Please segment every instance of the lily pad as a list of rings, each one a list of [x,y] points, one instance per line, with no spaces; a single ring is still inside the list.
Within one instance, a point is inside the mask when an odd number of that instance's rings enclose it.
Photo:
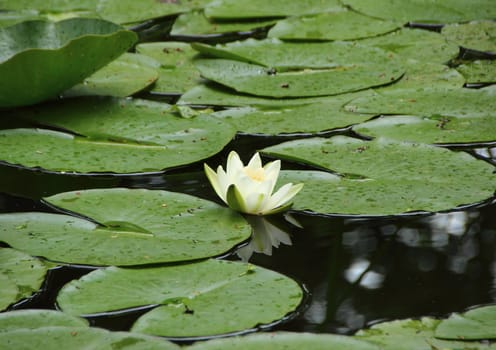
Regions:
[[[327,103],[328,100],[332,105],[333,101],[340,101],[336,104],[341,110],[343,99],[353,100],[353,96],[362,96],[362,94],[370,93],[373,94],[373,90],[368,90],[346,94],[342,94],[333,96],[317,97],[291,98],[282,98],[276,99],[267,97],[263,97],[237,93],[233,90],[218,85],[208,84],[200,84],[188,90],[178,101],[177,105],[181,106],[186,105],[216,106],[231,107],[237,107],[241,106],[250,107],[277,108],[283,108],[291,106],[303,105],[322,102]]]
[[[116,23],[123,24],[141,22],[152,19],[186,12],[194,8],[201,7],[211,0],[142,0],[138,1],[130,0],[99,0],[97,11],[102,17]]]
[[[360,95],[365,95],[365,93],[353,93],[347,94],[337,95],[319,102],[302,105],[290,105],[283,107],[266,107],[254,108],[250,107],[234,109],[229,109],[213,113],[212,115],[232,123],[238,131],[250,134],[261,134],[270,135],[304,133],[315,133],[338,128],[343,128],[353,124],[362,122],[370,118],[371,115],[357,114],[340,110],[342,106],[354,96]]]
[[[266,0],[216,0],[209,3],[205,8],[205,13],[207,17],[211,17],[221,19],[261,18],[274,17],[282,17],[333,11],[343,9],[339,0],[329,0],[325,1],[317,0],[303,0],[291,2],[280,0],[264,1]]]
[[[262,152],[270,156],[307,164],[338,173],[339,176],[322,172],[295,171],[281,173],[280,182],[306,183],[304,187],[294,200],[293,210],[306,210],[326,214],[365,215],[371,216],[382,215],[393,215],[416,211],[433,212],[447,210],[480,202],[495,195],[496,179],[493,166],[483,161],[476,159],[465,153],[457,152],[425,144],[398,142],[385,139],[366,141],[343,136],[335,136],[329,139],[317,138],[291,141],[263,149]]]
[[[63,93],[64,97],[92,95],[122,97],[130,96],[144,89],[154,83],[159,78],[158,69],[161,64],[147,56],[138,54],[124,53],[124,54],[90,76],[80,83]]]
[[[208,19],[205,15],[203,11],[191,11],[182,14],[176,19],[170,33],[171,35],[188,36],[193,36],[234,32],[246,32],[255,30],[255,29],[269,26],[275,23],[277,21],[269,19],[268,20],[238,21],[216,21],[212,19]]]
[[[277,70],[269,72],[271,77],[275,78],[277,74],[300,69],[324,69],[329,68],[345,70],[349,66],[353,64],[362,64],[366,61],[371,64],[379,66],[374,68],[381,69],[384,64],[399,65],[394,55],[383,50],[348,42],[322,42],[306,43],[284,42],[276,38],[262,40],[251,39],[224,44],[218,44],[214,46],[193,42],[192,47],[201,53],[210,56],[252,63],[271,68]],[[367,55],[367,60],[362,56]]]
[[[167,42],[163,43],[151,43],[139,44],[136,48],[137,52],[157,60],[161,66],[159,70],[159,79],[150,91],[161,94],[181,94],[196,85],[200,80],[200,74],[195,67],[193,63],[193,58],[197,53],[189,44],[177,42]]]
[[[34,21],[23,22],[6,28],[0,28],[0,75],[2,79],[0,85],[0,107],[13,107],[32,104],[54,97],[58,94],[76,84],[122,54],[136,41],[137,37],[135,33],[125,30],[113,23],[98,19],[80,18],[74,18],[58,22]]]
[[[362,46],[346,42],[319,43],[299,45],[292,43],[287,44],[274,41],[266,41],[260,44],[252,43],[220,47],[211,47],[195,44],[194,48],[206,53],[232,57],[238,60],[255,62],[259,64],[252,64],[239,61],[220,59],[199,59],[195,61],[197,67],[203,77],[232,88],[237,91],[259,96],[282,97],[302,97],[331,95],[350,92],[390,83],[401,77],[404,71],[402,66],[393,54],[374,47]]]
[[[363,45],[368,45],[375,46],[393,52],[404,59],[414,59],[423,62],[437,63],[444,64],[457,57],[459,52],[459,48],[457,44],[447,41],[444,36],[436,32],[418,29],[403,28],[397,31],[376,37],[359,40],[357,42]]]
[[[112,267],[94,271],[64,286],[57,297],[57,303],[63,311],[73,315],[89,315],[152,306],[156,307],[136,320],[131,331],[177,338],[184,337],[200,337],[248,330],[281,320],[296,309],[302,300],[303,292],[296,282],[278,273],[248,264],[221,260],[207,260],[201,262],[172,266],[141,269],[131,269]]]
[[[375,89],[378,93],[382,93],[386,91],[404,89],[422,89],[427,86],[430,88],[462,88],[465,82],[465,78],[455,69],[441,64],[431,63],[415,60],[407,60],[403,63],[406,71],[405,75],[398,81],[393,84],[380,87]]]
[[[481,18],[494,18],[496,15],[496,9],[492,0],[476,0],[468,2],[464,0],[450,0],[436,1],[414,0],[406,1],[382,0],[371,2],[367,0],[342,0],[343,4],[348,6],[357,11],[373,17],[387,19],[393,19],[401,21],[405,23],[410,22],[445,23],[449,23],[458,22]]]
[[[496,347],[485,344],[479,344],[474,342],[452,341],[442,340],[434,338],[434,332],[440,321],[430,318],[423,318],[419,320],[413,320],[409,319],[380,323],[368,329],[358,332],[355,338],[377,344],[381,349],[388,350],[418,350],[449,349],[492,350]]]
[[[65,100],[58,103],[20,110],[12,111],[9,116],[25,118],[47,126],[66,129],[83,136],[77,136],[68,133],[43,129],[12,129],[0,131],[0,159],[8,163],[31,167],[39,167],[54,171],[101,172],[129,173],[155,171],[190,163],[209,157],[219,152],[235,136],[235,130],[231,125],[216,118],[205,115],[187,119],[181,117],[173,112],[170,105],[157,102],[136,99],[83,98]]]
[[[289,333],[291,332],[273,332],[271,333],[262,333],[250,335],[242,337],[233,337],[211,340],[207,342],[199,343],[190,346],[190,350],[221,350],[225,349],[254,350],[262,349],[281,350],[298,350],[303,349],[322,350],[326,350],[330,349],[335,350],[380,350],[375,345],[346,336],[329,334]]]
[[[468,117],[494,117],[496,113],[496,89],[487,88],[485,89],[469,89],[459,88],[457,89],[435,88],[399,89],[381,92],[377,94],[358,98],[350,102],[345,108],[345,110],[361,113],[377,114],[387,114],[410,115],[427,116]]]
[[[468,62],[457,67],[457,70],[464,76],[467,83],[496,83],[496,60],[476,60],[478,61]]]
[[[459,340],[457,339],[472,340],[477,340],[496,339],[496,305],[480,307],[461,314],[453,314],[447,319],[441,321],[435,331],[435,336],[438,338]]]
[[[353,130],[362,135],[372,137],[385,137],[393,140],[443,144],[496,142],[496,119],[494,116],[482,117],[452,117],[432,116],[428,117],[410,116],[382,116],[382,117],[363,123],[353,126]]]
[[[73,327],[83,327],[88,326],[88,322],[84,319],[54,310],[47,310],[35,309],[31,310],[27,309],[0,313],[0,333],[23,329],[30,330],[36,329],[42,327],[58,326]],[[0,335],[1,339],[3,335]]]
[[[445,25],[442,30],[442,34],[446,37],[447,40],[463,47],[476,50],[496,53],[496,22],[492,21],[475,21],[470,23]]]
[[[243,218],[231,210],[208,201],[184,194],[162,191],[119,189],[101,189],[62,193],[45,199],[50,203],[91,219],[91,221],[67,215],[31,212],[6,214],[0,215],[1,228],[0,239],[12,246],[36,256],[43,256],[51,260],[77,264],[98,265],[132,265],[191,260],[222,254],[250,237],[250,228]]]
[[[33,292],[38,291],[43,283],[47,268],[40,260],[17,250],[8,248],[0,248],[0,278],[2,282],[2,286],[0,296],[0,310],[21,299],[31,296]]]
[[[268,36],[284,39],[297,40],[351,40],[377,36],[397,29],[402,26],[400,23],[372,18],[353,11],[344,10],[297,17],[292,17],[277,22],[275,26],[269,31]]]
[[[81,0],[76,2],[68,0],[0,0],[0,10],[19,10],[34,9],[39,11],[50,12],[64,12],[82,10],[92,10],[96,9],[97,5],[100,0]]]

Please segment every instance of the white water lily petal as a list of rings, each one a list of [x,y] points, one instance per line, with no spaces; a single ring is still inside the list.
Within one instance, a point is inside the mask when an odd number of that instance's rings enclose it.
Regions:
[[[271,197],[267,204],[267,210],[274,209],[283,206],[292,200],[292,198],[303,188],[303,184],[292,185],[292,183],[288,183],[283,186],[275,193]]]
[[[283,186],[272,196],[280,170],[280,161],[278,160],[268,163],[263,167],[260,156],[257,152],[250,160],[246,167],[236,152],[232,151],[228,155],[226,171],[220,165],[215,173],[208,165],[204,166],[205,172],[215,191],[224,202],[230,207],[235,210],[250,214],[264,215],[276,212],[281,211],[290,206],[289,202],[294,196],[301,189],[302,185],[296,185],[288,184]]]

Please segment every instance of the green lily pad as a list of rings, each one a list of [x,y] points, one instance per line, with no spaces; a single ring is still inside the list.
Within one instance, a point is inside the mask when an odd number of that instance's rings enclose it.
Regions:
[[[81,0],[76,2],[68,0],[0,0],[0,10],[20,10],[33,9],[46,12],[52,11],[53,12],[64,12],[82,10],[95,10],[100,0]]]
[[[347,99],[352,100],[354,96],[362,96],[362,94],[370,93],[373,94],[373,90],[368,90],[333,96],[296,98],[282,98],[276,99],[267,97],[263,97],[237,93],[233,90],[210,84],[200,84],[188,90],[178,101],[177,105],[181,106],[188,105],[235,107],[245,106],[246,107],[279,108],[317,103],[328,103],[333,104],[333,101],[337,101],[334,107],[341,109],[343,101],[342,99]]]
[[[248,264],[221,260],[207,260],[201,262],[172,266],[141,269],[130,269],[111,267],[94,271],[64,286],[57,297],[57,303],[63,311],[73,315],[90,315],[147,306],[157,306],[139,318],[132,327],[132,331],[177,338],[217,335],[246,330],[277,321],[285,317],[296,309],[302,300],[303,292],[296,282],[278,273]]]
[[[362,122],[370,118],[371,115],[357,114],[341,110],[342,106],[355,96],[367,94],[369,92],[358,92],[360,93],[343,94],[324,99],[323,101],[302,105],[292,105],[276,107],[265,107],[255,108],[249,107],[233,109],[228,109],[214,113],[211,115],[233,123],[238,131],[250,134],[261,134],[270,135],[304,133],[314,133],[339,128],[343,128],[353,124]]]
[[[368,329],[358,332],[355,338],[377,344],[381,349],[388,350],[426,350],[441,349],[494,350],[496,347],[485,344],[481,344],[473,342],[453,341],[442,340],[434,338],[434,332],[440,321],[430,318],[423,318],[419,320],[407,319],[381,323],[375,325]]]
[[[353,126],[353,130],[362,135],[373,137],[383,137],[394,140],[442,144],[473,143],[496,142],[496,119],[494,116],[484,117],[452,117],[432,116],[428,117],[410,116],[384,116],[361,124]]]
[[[2,79],[0,85],[0,107],[11,107],[32,104],[54,97],[58,94],[76,84],[123,53],[134,43],[137,38],[136,34],[125,30],[113,23],[97,19],[79,18],[74,18],[58,22],[33,21],[23,22],[10,27],[0,28],[0,75]]]
[[[363,45],[369,45],[378,47],[395,53],[406,60],[413,59],[423,62],[437,63],[444,64],[457,56],[459,52],[459,47],[455,43],[447,42],[444,36],[438,33],[426,30],[406,28],[403,28],[397,31],[376,37],[363,39],[357,42]]]
[[[33,292],[38,291],[43,283],[47,268],[40,260],[17,250],[8,248],[0,248],[0,278],[2,285],[0,296],[0,310],[21,299],[31,296]]]
[[[159,78],[158,69],[161,64],[147,56],[138,54],[124,53],[124,54],[90,76],[80,83],[63,93],[64,97],[95,95],[104,96],[125,97],[136,93],[144,89],[154,83]]]
[[[142,0],[138,1],[130,0],[100,0],[97,9],[99,14],[104,18],[116,23],[122,24],[139,22],[165,16],[186,12],[195,8],[201,7],[210,1],[210,0],[151,0]]]
[[[196,85],[200,80],[200,74],[195,67],[193,63],[193,58],[197,53],[189,44],[177,42],[167,42],[163,43],[151,43],[139,44],[136,48],[137,52],[155,59],[161,66],[159,70],[159,78],[150,91],[161,94],[181,94]]]
[[[476,60],[478,61],[468,62],[457,67],[457,70],[464,76],[467,83],[496,83],[496,60]]]
[[[378,49],[347,42],[320,42],[306,43],[284,42],[276,38],[272,38],[264,40],[257,40],[251,39],[212,46],[193,42],[192,47],[205,55],[256,64],[276,69],[276,72],[269,72],[271,77],[275,78],[279,72],[286,72],[301,69],[327,69],[346,70],[351,64],[362,64],[366,61],[379,66],[386,63],[397,65],[397,61],[391,53]],[[367,55],[367,61],[363,56]]]
[[[208,19],[205,15],[203,11],[191,11],[182,14],[176,19],[170,33],[172,35],[189,36],[193,36],[213,34],[218,34],[232,32],[246,32],[265,27],[274,24],[276,20],[236,21],[216,21],[212,19]]]
[[[448,23],[464,21],[481,18],[494,18],[496,15],[496,9],[492,0],[476,0],[468,2],[464,0],[450,0],[436,1],[414,0],[406,1],[382,0],[371,2],[367,0],[342,0],[343,4],[348,6],[357,11],[373,17],[387,19],[393,19],[401,21],[405,23],[410,22]]]
[[[45,198],[49,203],[92,219],[92,221],[67,215],[42,213],[16,213],[0,215],[0,240],[12,246],[36,256],[43,256],[51,260],[77,264],[98,265],[132,265],[191,260],[222,254],[250,237],[250,227],[241,216],[229,209],[208,201],[184,194],[162,191],[119,189],[102,189],[72,192],[68,192]]]
[[[404,72],[403,68],[393,54],[374,47],[362,46],[346,42],[340,42],[305,44],[285,43],[269,40],[258,44],[253,42],[239,45],[209,47],[205,45],[196,44],[192,47],[204,53],[214,54],[221,56],[233,57],[239,60],[255,62],[259,64],[252,64],[238,61],[222,59],[199,59],[195,61],[197,67],[203,77],[232,88],[237,91],[259,96],[282,97],[304,97],[330,95],[350,92],[390,83],[398,79]]]
[[[496,179],[493,166],[485,162],[474,158],[467,154],[424,144],[400,142],[383,139],[365,141],[343,136],[336,136],[328,139],[316,138],[291,141],[263,149],[262,152],[270,156],[300,162],[338,173],[340,176],[322,172],[312,172],[304,171],[282,172],[280,182],[306,183],[304,187],[294,200],[293,210],[306,210],[326,214],[365,215],[393,215],[417,211],[437,212],[480,202],[495,195]]]
[[[10,10],[6,10],[0,11],[0,27],[4,27],[16,24],[21,22],[41,19],[41,15],[40,15],[39,11],[31,9],[23,9],[25,10],[14,11]]]
[[[345,108],[345,110],[361,113],[377,114],[392,114],[407,115],[459,117],[494,117],[496,112],[496,89],[487,88],[483,89],[467,89],[461,88],[457,89],[435,88],[399,89],[381,92],[377,94],[358,98],[350,102]]]
[[[322,350],[326,350],[330,349],[335,350],[380,350],[375,345],[346,336],[329,334],[289,333],[291,332],[273,332],[269,333],[262,333],[250,335],[242,337],[232,337],[220,339],[216,339],[205,342],[195,344],[189,348],[192,350],[221,350],[225,349],[254,350],[262,349],[281,350],[298,350],[303,349]]]
[[[312,14],[324,12],[328,12],[343,9],[339,0],[329,0],[325,1],[317,0],[305,0],[290,2],[282,0],[274,0],[270,1],[260,0],[219,0],[211,1],[205,8],[205,12],[206,16],[221,19],[259,18],[282,17],[306,14]]]
[[[402,25],[396,22],[377,19],[362,15],[356,12],[344,10],[297,17],[292,17],[277,22],[275,26],[269,31],[268,36],[271,37],[295,40],[351,40],[377,36],[398,29]]]
[[[458,24],[453,24],[444,26],[441,33],[445,36],[447,40],[463,47],[480,51],[484,51],[496,53],[496,22],[492,21],[475,21],[470,23]]]
[[[461,314],[453,314],[448,318],[441,321],[435,331],[435,336],[438,338],[459,340],[457,339],[472,340],[496,339],[496,305],[489,306],[480,307]]]
[[[407,60],[403,63],[406,70],[405,75],[398,81],[396,83],[375,89],[378,93],[382,93],[386,91],[404,89],[422,89],[427,86],[430,88],[462,88],[465,82],[465,78],[455,69],[441,64],[431,63],[415,60]]]
[[[88,326],[88,322],[84,319],[54,310],[47,310],[35,309],[31,310],[27,309],[0,313],[0,338],[2,338],[4,332],[23,329],[30,330],[36,329],[42,327],[58,326],[73,327],[84,327]]]
[[[186,164],[207,158],[219,152],[234,136],[236,131],[231,125],[216,118],[205,115],[187,119],[175,114],[168,104],[136,99],[82,98],[65,100],[60,102],[11,112],[10,116],[30,119],[40,125],[66,129],[83,136],[75,136],[69,133],[40,129],[12,129],[0,131],[0,157],[3,161],[28,167],[39,167],[54,171],[101,172],[129,173],[155,171]]]

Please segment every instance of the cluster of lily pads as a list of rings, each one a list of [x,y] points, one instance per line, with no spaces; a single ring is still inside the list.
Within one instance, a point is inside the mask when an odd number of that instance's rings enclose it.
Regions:
[[[402,1],[328,0],[283,1],[241,0],[158,0],[13,1],[0,0],[0,160],[7,166],[68,175],[135,175],[161,172],[211,162],[233,145],[236,135],[271,136],[281,142],[258,150],[264,156],[302,165],[301,170],[282,170],[276,188],[289,182],[305,184],[293,202],[292,211],[322,215],[381,216],[446,211],[490,201],[494,197],[496,180],[494,164],[457,149],[496,144],[496,9],[491,0]],[[253,229],[242,215],[217,203],[188,194],[148,189],[106,188],[63,192],[41,199],[47,211],[0,214],[0,241],[9,246],[0,250],[0,309],[4,309],[40,290],[48,268],[60,264],[78,264],[99,267],[64,286],[56,297],[59,311],[8,311],[0,314],[0,347],[14,348],[42,340],[50,348],[62,343],[71,348],[92,342],[101,346],[172,349],[178,346],[148,335],[193,339],[255,331],[288,319],[304,304],[305,291],[296,281],[273,271],[245,263],[212,258],[233,250],[249,239]],[[496,339],[496,319],[493,305],[442,320],[426,319],[386,322],[352,336],[268,333],[195,343],[192,348],[255,348],[267,343],[273,348],[330,347],[338,349],[372,349],[495,348],[478,340]],[[126,334],[89,327],[82,318],[136,311],[143,311]]]

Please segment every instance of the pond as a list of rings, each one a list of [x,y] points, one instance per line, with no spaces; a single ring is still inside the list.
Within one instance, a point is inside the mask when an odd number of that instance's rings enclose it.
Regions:
[[[0,5],[0,37],[22,44],[8,46],[0,60],[0,72],[12,83],[0,85],[0,235],[0,282],[5,286],[0,297],[0,346],[32,348],[42,336],[48,349],[59,345],[77,349],[92,342],[98,347],[177,349],[177,345],[201,349],[266,347],[384,349],[495,348],[496,330],[496,182],[495,61],[496,13],[489,0],[472,7],[455,0],[446,5],[380,0],[375,8],[360,0],[307,1],[280,6],[259,1],[149,1],[142,3],[91,0],[74,7],[57,1],[49,5],[35,1],[28,7],[8,1]],[[236,213],[231,193],[231,201],[219,198],[205,174],[204,166],[229,168],[230,151],[236,151],[245,164],[259,151],[263,162],[282,161],[277,188],[286,183],[304,184],[289,210],[266,216]],[[25,74],[41,77],[39,86],[16,75],[24,59],[40,63]],[[42,28],[53,41],[37,38],[22,48],[24,33],[34,33]],[[75,69],[65,54],[85,63]],[[40,45],[43,50],[32,50],[28,45]],[[55,41],[71,38],[65,46]],[[76,86],[77,76],[87,78]]]

